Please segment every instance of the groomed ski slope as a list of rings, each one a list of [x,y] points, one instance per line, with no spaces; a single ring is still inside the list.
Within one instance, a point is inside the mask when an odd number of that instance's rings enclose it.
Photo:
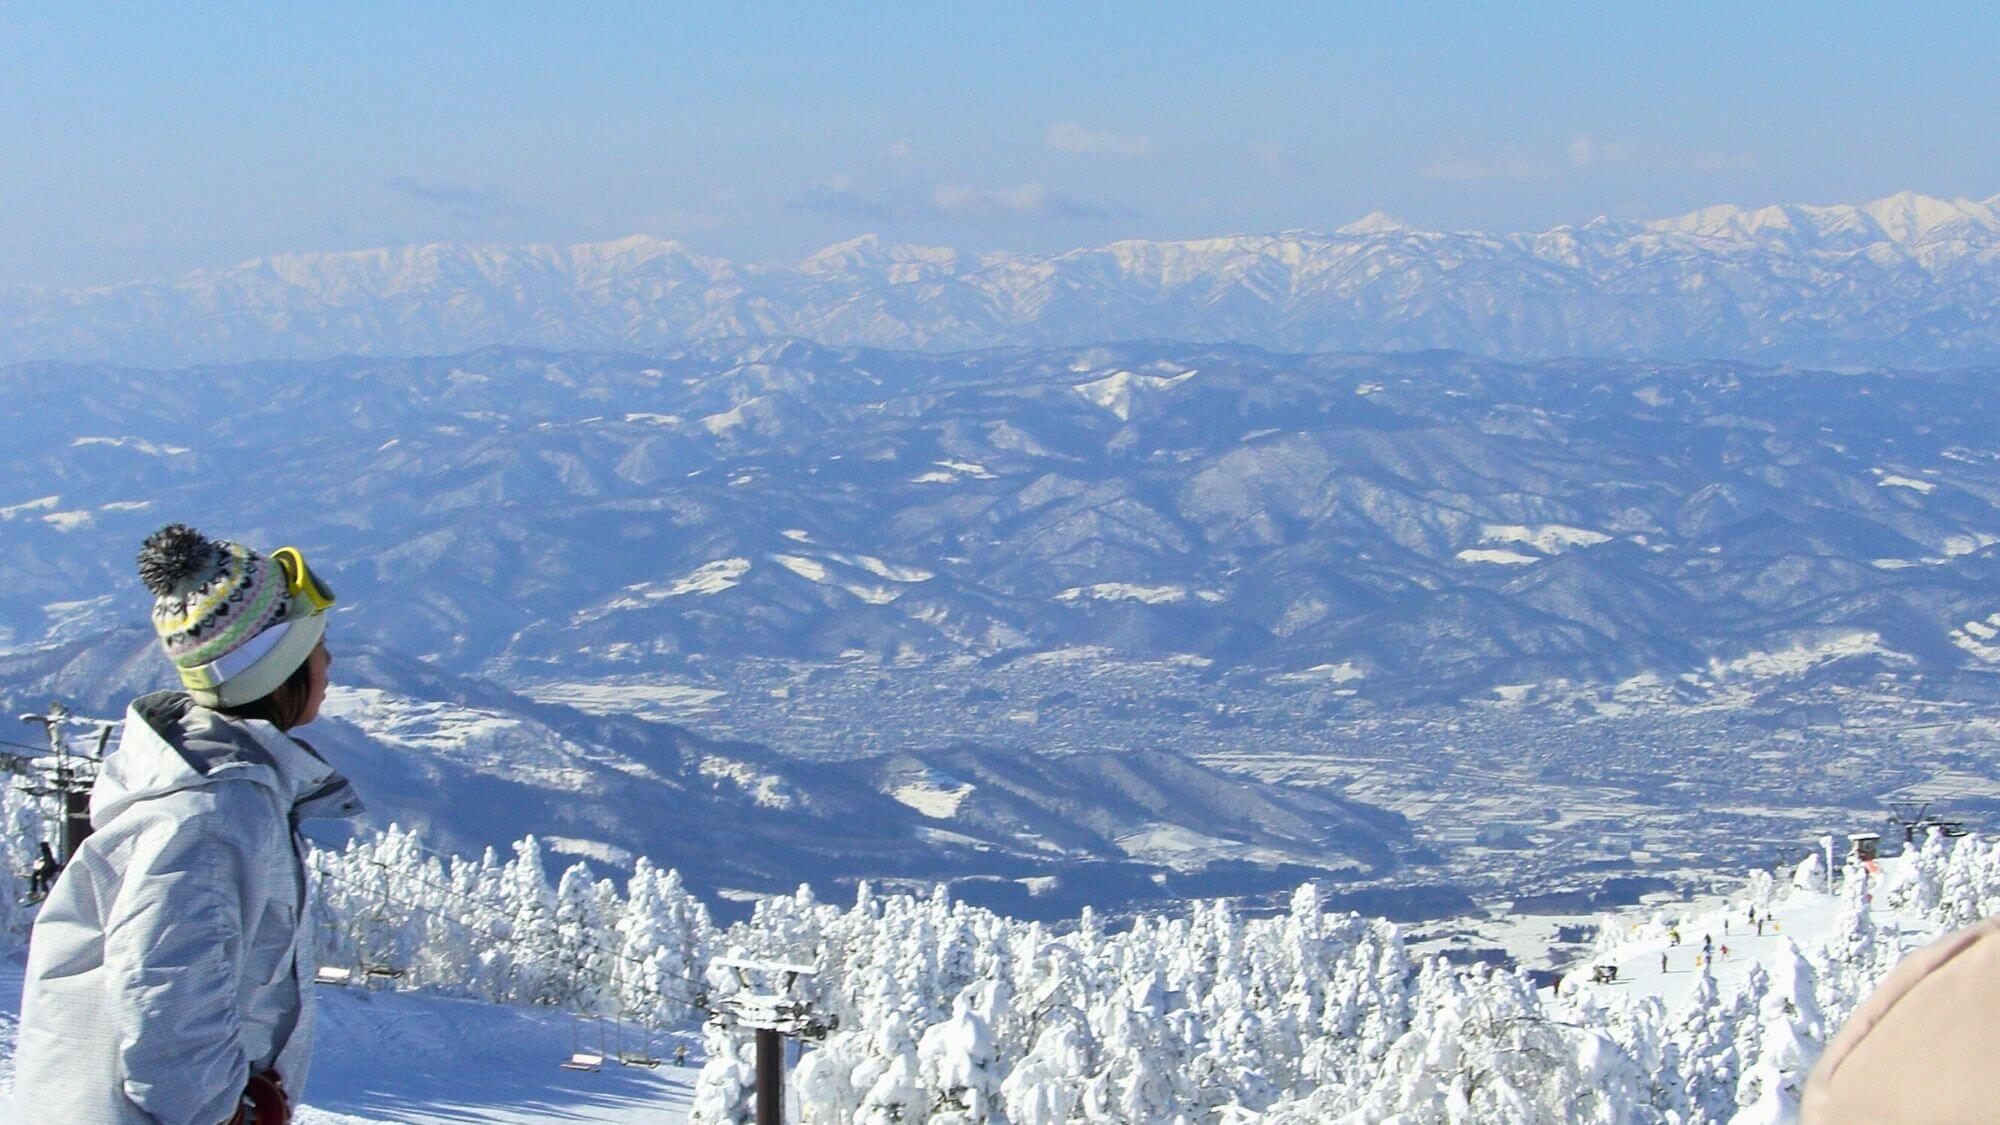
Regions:
[[[1802,951],[1822,947],[1833,930],[1839,903],[1838,895],[1793,886],[1770,910],[1776,926],[1767,925],[1762,936],[1748,923],[1745,906],[1736,898],[1683,916],[1661,912],[1678,926],[1681,942],[1676,946],[1668,936],[1651,934],[1651,915],[1630,914],[1613,917],[1630,934],[1640,934],[1569,968],[1560,992],[1584,989],[1638,999],[1657,996],[1672,1011],[1691,1000],[1699,974],[1696,959],[1702,953],[1704,936],[1712,936],[1718,953],[1711,969],[1721,998],[1741,988],[1753,964],[1771,970],[1785,938]],[[1912,951],[1940,935],[1936,923],[1888,905],[1888,895],[1875,893],[1869,910],[1880,940],[1895,941],[1902,952]],[[1889,887],[1902,876],[1906,856],[1882,858],[1877,887]],[[1591,984],[1588,976],[1593,965],[1616,965],[1619,979],[1613,984]],[[1660,954],[1668,955],[1668,971],[1661,973]]]
[[[595,1074],[565,1070],[559,1065],[573,1050],[570,1018],[544,1009],[513,1007],[415,992],[399,993],[319,986],[319,1025],[306,1105],[295,1116],[299,1125],[355,1125],[359,1123],[570,1122],[664,1125],[686,1121],[693,1079],[701,1062],[699,1034],[656,1037],[652,1049],[667,1061],[657,1069],[620,1066],[614,1059]],[[20,954],[0,961],[0,1084],[10,1089],[23,970]],[[0,1093],[0,1121],[28,1123]],[[676,1067],[672,1057],[676,1042],[689,1046],[688,1066]],[[597,1033],[585,1030],[583,1047],[596,1049]]]

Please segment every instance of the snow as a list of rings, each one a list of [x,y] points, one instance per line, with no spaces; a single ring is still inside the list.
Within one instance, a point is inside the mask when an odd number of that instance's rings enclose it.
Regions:
[[[771,554],[770,558],[791,572],[812,582],[829,585],[842,590],[868,604],[881,605],[893,602],[903,594],[901,589],[836,578],[832,570],[821,560],[794,554]],[[826,559],[862,569],[894,582],[906,584],[925,581],[933,577],[932,573],[921,568],[898,566],[870,556],[858,555],[828,554]]]
[[[557,1065],[572,1052],[571,1019],[549,1010],[497,1005],[430,994],[318,985],[316,1051],[297,1125],[371,1125],[382,1122],[440,1125],[473,1121],[501,1123],[592,1122],[661,1125],[686,1121],[697,1066],[702,1060],[700,1037],[689,1029],[655,1036],[652,1050],[669,1061],[655,1070],[612,1063],[596,1074],[567,1071]],[[24,966],[20,955],[0,960],[0,1049],[11,1070]],[[27,1122],[0,1095],[0,1122]],[[688,1067],[675,1066],[671,1057],[676,1044],[689,1044]]]
[[[1058,601],[1073,602],[1084,600],[1131,600],[1150,605],[1171,604],[1185,601],[1191,596],[1210,602],[1222,600],[1222,595],[1213,591],[1200,591],[1192,594],[1184,587],[1173,585],[1148,585],[1112,582],[1067,588],[1055,596]]]
[[[1526,545],[1546,555],[1559,554],[1570,547],[1589,547],[1609,542],[1613,536],[1598,531],[1559,524],[1547,524],[1537,526],[1501,525],[1486,525],[1482,527],[1482,541],[1493,543],[1518,543]]]
[[[127,449],[154,457],[187,455],[192,451],[188,448],[165,444],[158,444],[135,437],[82,436],[74,439],[71,444],[72,448],[94,446],[105,446]]]
[[[686,574],[663,583],[642,583],[626,587],[619,595],[597,606],[579,611],[572,620],[579,624],[597,620],[616,612],[644,608],[669,598],[691,595],[711,596],[737,586],[753,567],[748,559],[732,557],[711,561]]]
[[[1996,637],[2000,637],[2000,610],[1982,619],[1969,620],[1951,631],[1950,638],[1955,645],[1982,661],[1990,663],[2000,663],[2000,646],[1991,643]]]
[[[1889,474],[1881,476],[1877,483],[1878,487],[1892,487],[1913,490],[1923,494],[1928,494],[1936,489],[1935,483],[1895,474]]]
[[[759,400],[751,399],[735,407],[730,410],[703,417],[700,422],[710,433],[719,436],[725,435],[731,431],[745,425],[748,419],[744,412],[744,408]]]
[[[1982,532],[1978,532],[1971,535],[1948,537],[1944,542],[1944,551],[1948,557],[1956,557],[1972,553],[1999,542],[2000,537]]]
[[[658,596],[673,597],[689,594],[706,595],[717,594],[738,584],[751,568],[750,560],[732,557],[713,561],[702,566],[669,584]]]
[[[979,463],[946,459],[937,461],[934,464],[951,471],[980,479],[994,479],[995,475]]]
[[[968,783],[952,788],[946,788],[923,782],[912,782],[889,791],[891,797],[925,816],[935,819],[950,819],[955,816],[960,805],[976,788]]]
[[[1831,930],[1837,898],[1830,894],[1798,891],[1771,911],[1776,925],[1767,925],[1761,937],[1747,921],[1744,907],[1731,900],[1679,919],[1680,943],[1665,935],[1636,938],[1618,945],[1612,951],[1591,959],[1589,963],[1617,965],[1619,981],[1610,985],[1589,985],[1586,965],[1565,979],[1565,992],[1572,986],[1611,990],[1630,1000],[1658,997],[1671,1009],[1686,1005],[1700,976],[1695,960],[1702,953],[1704,937],[1714,939],[1718,956],[1710,972],[1725,995],[1741,986],[1753,965],[1770,965],[1785,938],[1800,946],[1822,944]],[[1877,918],[1885,927],[1898,924],[1892,912],[1884,906]],[[1637,918],[1628,920],[1628,932],[1637,933],[1643,923]],[[1912,926],[1909,941],[1916,942],[1924,932]],[[1663,974],[1659,968],[1662,953],[1668,956],[1668,970]]]
[[[1273,683],[1304,684],[1322,683],[1339,684],[1363,678],[1366,674],[1353,660],[1336,663],[1322,663],[1299,671],[1277,674],[1271,677]]]
[[[630,868],[635,858],[633,853],[624,848],[601,841],[556,835],[542,835],[541,839],[552,854],[566,855],[594,861],[613,868]]]
[[[1156,823],[1141,830],[1118,837],[1114,841],[1125,854],[1135,860],[1186,872],[1198,872],[1219,861],[1234,860],[1272,864],[1291,862],[1294,858],[1279,851],[1212,836],[1178,824]]]
[[[725,781],[742,790],[757,805],[764,808],[787,809],[794,807],[798,802],[780,776],[760,771],[748,763],[716,755],[704,755],[698,767],[700,775],[713,781]]]
[[[1670,1010],[1687,1005],[1701,976],[1696,963],[1708,938],[1715,943],[1716,957],[1709,969],[1723,998],[1740,989],[1756,965],[1770,971],[1788,944],[1810,953],[1823,949],[1834,934],[1841,898],[1822,889],[1792,887],[1768,909],[1769,923],[1762,934],[1749,922],[1741,896],[1716,902],[1672,919],[1679,932],[1678,944],[1657,920],[1631,915],[1622,919],[1627,935],[1565,977],[1564,992],[1574,987],[1615,994],[1632,1003],[1651,997],[1661,999]],[[1895,902],[1890,890],[1909,877],[1910,854],[1881,859],[1868,911],[1875,930],[1902,953],[1929,943],[1946,929],[1936,918]],[[1598,986],[1587,981],[1589,965],[1617,965],[1618,981]],[[1661,954],[1667,956],[1667,971],[1661,972]]]
[[[1466,549],[1456,552],[1456,558],[1462,562],[1516,566],[1533,564],[1542,560],[1538,557],[1503,549]]]
[[[321,987],[321,1034],[302,1124],[382,1121],[741,1121],[750,1076],[745,1039],[712,1027],[692,1050],[707,1061],[699,1075],[673,1067],[562,1071],[556,1064],[577,1048],[610,1054],[639,1036],[601,1020],[573,1019],[548,1005],[614,1010],[632,1001],[632,985],[598,956],[624,958],[655,981],[642,994],[670,1030],[653,1039],[654,1054],[670,1058],[675,1042],[690,1042],[696,1003],[650,988],[699,984],[708,1004],[757,988],[715,967],[714,957],[810,961],[821,969],[798,983],[832,1033],[807,1050],[792,1071],[803,1120],[1256,1121],[1284,1125],[1337,1120],[1784,1121],[1825,1042],[1906,951],[1987,912],[2000,880],[2000,846],[1933,833],[1905,853],[1866,866],[1846,862],[1833,881],[1817,854],[1783,877],[1756,870],[1729,896],[1643,907],[1605,918],[1599,941],[1553,988],[1534,989],[1523,976],[1414,954],[1395,925],[1326,911],[1314,883],[1293,893],[1289,910],[1246,917],[1227,901],[1194,902],[1108,930],[1087,910],[1070,925],[1049,928],[953,902],[944,890],[903,895],[856,887],[852,906],[821,903],[804,887],[789,897],[725,891],[725,898],[757,903],[749,920],[718,932],[673,874],[639,861],[622,895],[615,884],[574,865],[552,887],[532,837],[513,846],[514,859],[453,860],[447,873],[412,837],[394,830],[338,853],[314,852],[327,918],[320,929],[329,964],[357,963],[363,946],[408,966],[412,977],[510,1006],[434,993]],[[1255,848],[1160,824],[1120,841],[1167,862],[1204,852],[1272,863]],[[13,1053],[20,960],[0,961],[0,1071]],[[952,792],[947,778],[924,776],[905,785],[923,800]],[[968,839],[943,828],[918,829],[918,842]],[[1616,982],[1591,983],[1592,966],[1617,966]],[[382,914],[400,894],[426,909]],[[1706,968],[1694,960],[1712,938],[1717,955]],[[475,911],[439,927],[438,910]],[[1767,918],[1761,935],[1748,923],[1753,907]],[[365,938],[353,918],[379,919]]]
[[[1127,371],[1117,371],[1100,379],[1073,386],[1074,390],[1087,400],[1108,410],[1121,421],[1129,421],[1135,404],[1150,394],[1173,388],[1197,374],[1191,371],[1172,376],[1143,375]]]
[[[879,577],[902,583],[915,583],[927,581],[934,577],[934,572],[918,567],[889,563],[879,558],[867,555],[834,553],[825,556],[832,560],[863,569]]]
[[[1783,648],[1752,651],[1727,660],[1712,658],[1707,669],[1709,676],[1718,679],[1745,677],[1765,678],[1798,676],[1824,663],[1870,655],[1900,662],[1913,662],[1909,655],[1886,647],[1880,634],[1873,631],[1854,630],[1834,633],[1819,637],[1804,637]]]
[[[659,721],[685,721],[692,717],[714,713],[712,701],[725,696],[725,690],[672,682],[604,678],[584,681],[549,681],[526,686],[525,694],[539,702],[558,704],[596,715],[625,715]]]
[[[827,583],[830,579],[830,572],[825,565],[818,561],[804,556],[785,554],[771,554],[771,559],[797,575],[817,583]]]
[[[455,762],[489,776],[532,779],[557,790],[578,791],[586,789],[605,767],[618,768],[597,752],[562,738],[550,729],[524,719],[454,703],[418,699],[373,688],[359,688],[336,684],[329,688],[320,714],[355,725],[386,747]]]

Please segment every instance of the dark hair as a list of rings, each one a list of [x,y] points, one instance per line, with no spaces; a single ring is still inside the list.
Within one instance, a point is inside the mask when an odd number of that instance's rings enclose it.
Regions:
[[[237,706],[218,708],[221,713],[240,719],[253,719],[266,721],[281,730],[288,730],[301,724],[311,695],[311,657],[304,661],[276,688],[264,696]]]

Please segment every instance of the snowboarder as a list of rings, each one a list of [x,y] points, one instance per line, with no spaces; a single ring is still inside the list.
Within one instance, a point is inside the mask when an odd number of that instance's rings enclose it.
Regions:
[[[39,855],[29,870],[30,891],[29,896],[31,900],[40,901],[49,891],[59,870],[59,866],[48,843],[42,840],[39,845]]]
[[[1726,960],[1729,954],[1729,947],[1725,944],[1720,947],[1719,953],[1722,960]]]
[[[678,1067],[685,1067],[687,1058],[687,1047],[685,1043],[677,1044],[675,1052],[675,1060]]]
[[[153,626],[186,691],[149,694],[130,704],[119,747],[105,758],[90,801],[93,831],[55,881],[31,936],[19,1027],[13,1100],[24,1121],[284,1123],[303,1089],[312,1046],[315,951],[301,916],[308,894],[296,825],[303,818],[356,815],[362,806],[347,781],[290,731],[315,719],[325,697],[331,660],[323,639],[333,595],[294,548],[266,554],[175,524],[149,536],[137,559],[140,576],[154,596]]]
[[[1668,953],[1662,952],[1660,956],[1660,970],[1663,976],[1668,972]]]
[[[1712,935],[1704,934],[1703,951],[1705,955],[1709,955],[1713,953],[1714,943]]]
[[[1676,926],[1669,929],[1670,944],[1674,946],[1679,946],[1681,939],[1680,932]]]
[[[1756,923],[1756,932],[1759,937],[1763,936],[1765,925],[1765,918],[1759,917]]]

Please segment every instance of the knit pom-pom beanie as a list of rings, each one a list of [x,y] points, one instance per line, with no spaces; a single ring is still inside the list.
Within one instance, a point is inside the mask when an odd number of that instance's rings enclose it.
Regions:
[[[155,598],[151,618],[163,648],[195,702],[208,706],[237,706],[262,697],[282,684],[308,657],[324,632],[325,618],[310,599],[294,592],[299,582],[285,559],[268,557],[233,541],[210,540],[186,524],[171,524],[149,535],[137,557],[138,575]]]

